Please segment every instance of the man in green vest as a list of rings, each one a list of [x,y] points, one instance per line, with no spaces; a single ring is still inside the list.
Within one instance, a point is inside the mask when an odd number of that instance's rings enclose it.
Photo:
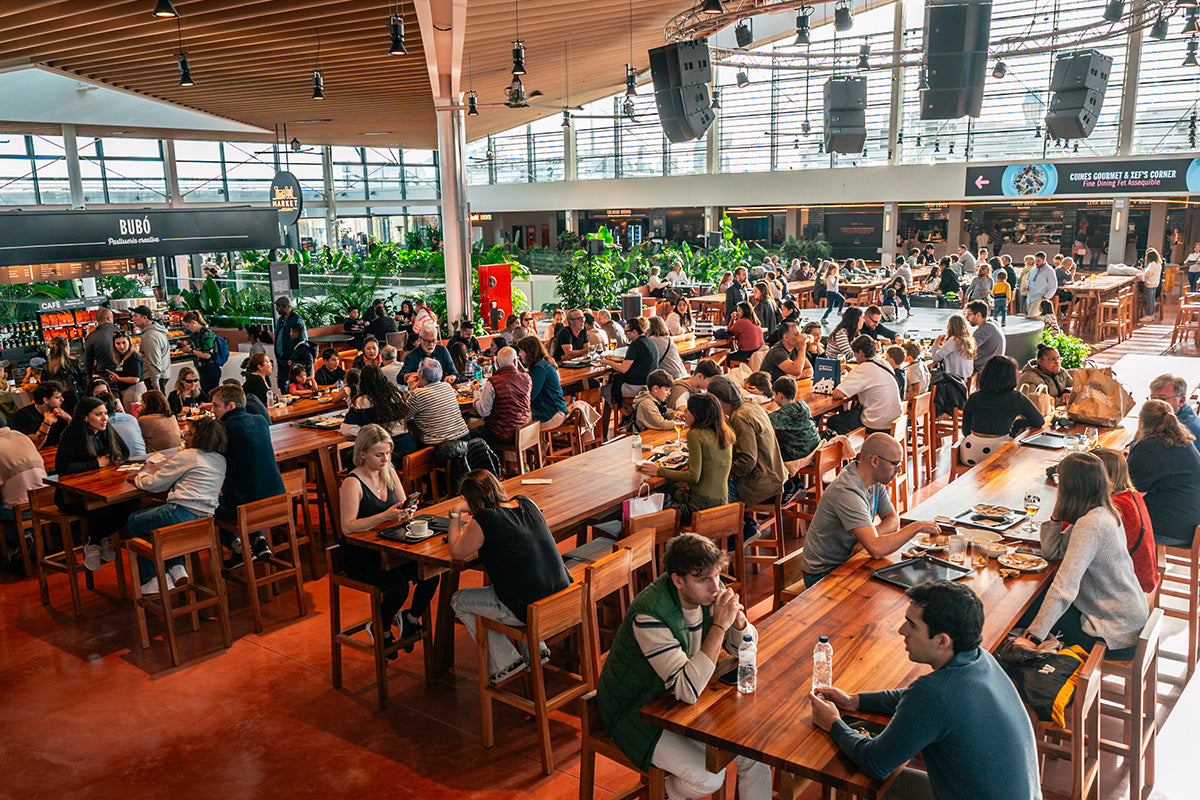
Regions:
[[[663,562],[663,574],[635,598],[616,635],[599,680],[597,699],[606,730],[627,757],[643,771],[655,765],[667,772],[667,796],[672,800],[707,796],[721,788],[725,775],[705,769],[705,745],[641,721],[639,709],[667,692],[682,702],[694,703],[711,678],[722,649],[735,654],[745,634],[757,639],[757,633],[747,620],[736,593],[722,585],[719,576],[729,557],[709,539],[693,533],[682,533],[667,544]],[[737,757],[738,795],[743,800],[766,800],[771,794],[771,769],[765,764],[743,757]]]

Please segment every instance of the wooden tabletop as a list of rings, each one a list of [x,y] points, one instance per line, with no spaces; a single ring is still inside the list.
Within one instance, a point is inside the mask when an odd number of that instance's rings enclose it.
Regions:
[[[881,690],[906,686],[930,668],[909,661],[899,630],[909,603],[902,590],[870,576],[870,570],[898,561],[898,556],[873,561],[862,552],[759,625],[757,693],[746,695],[715,680],[693,705],[680,703],[666,695],[646,706],[641,715],[649,722],[707,745],[709,770],[719,768],[736,755],[743,755],[863,797],[874,798],[891,782],[870,779],[843,756],[829,734],[812,725],[810,697],[812,650],[820,635],[828,635],[834,650],[834,684],[849,692]],[[1002,580],[995,561],[963,580],[982,600],[986,614],[982,645],[990,651],[996,647],[1052,576],[1050,571]]]
[[[1092,278],[1077,280],[1060,287],[1073,293],[1105,293],[1114,291],[1130,285],[1140,280],[1135,276],[1128,276],[1099,274]]]
[[[347,405],[345,397],[334,401],[322,403],[313,397],[299,399],[282,408],[270,407],[268,411],[273,423],[287,422],[305,419],[317,415],[345,409]]]

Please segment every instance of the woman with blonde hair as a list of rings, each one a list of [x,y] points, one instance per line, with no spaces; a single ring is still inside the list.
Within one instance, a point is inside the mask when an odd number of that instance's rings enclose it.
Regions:
[[[962,378],[964,382],[969,380],[974,371],[974,360],[976,353],[976,343],[970,333],[965,317],[961,314],[955,313],[949,318],[946,333],[938,337],[935,343],[934,362],[942,362],[946,371]]]
[[[1100,459],[1108,475],[1112,502],[1121,517],[1126,537],[1126,547],[1133,562],[1136,576],[1144,593],[1153,592],[1159,581],[1156,563],[1156,548],[1151,518],[1141,495],[1137,492],[1131,481],[1125,456],[1122,452],[1109,448],[1097,448],[1090,451]]]
[[[210,396],[200,387],[200,376],[197,370],[191,366],[184,366],[180,370],[176,380],[175,388],[168,396],[168,401],[171,413],[178,417],[184,413],[184,409],[193,410],[198,409],[211,402]]]
[[[662,317],[655,316],[648,319],[649,326],[648,335],[658,350],[659,356],[658,368],[664,370],[675,380],[685,379],[690,375],[685,368],[680,354],[676,345],[670,335],[667,326]]]
[[[380,425],[366,424],[358,431],[352,453],[353,468],[342,483],[339,500],[343,533],[366,532],[385,525],[407,522],[415,513],[416,505],[409,502],[392,463],[393,436]],[[382,634],[385,648],[397,643],[392,631],[393,619],[400,628],[400,641],[409,640],[420,631],[420,616],[426,613],[438,586],[438,577],[421,580],[417,573],[416,562],[407,561],[398,567],[383,569],[378,552],[354,543],[343,535],[337,552],[338,565],[349,577],[378,587],[382,590],[381,615],[386,627]],[[409,610],[401,611],[413,583],[416,587]],[[368,624],[366,631],[369,639],[374,640],[373,624]],[[402,647],[406,652],[412,652],[414,642],[410,641]],[[392,651],[386,657],[396,659],[397,653]]]
[[[178,421],[171,411],[167,398],[161,391],[151,389],[142,396],[142,405],[137,419],[148,453],[179,447],[182,440]]]
[[[1129,474],[1133,484],[1142,494],[1152,522],[1156,543],[1178,547],[1190,547],[1200,518],[1200,454],[1194,444],[1194,437],[1178,420],[1169,404],[1162,400],[1148,399],[1140,409],[1138,429],[1128,457]]]

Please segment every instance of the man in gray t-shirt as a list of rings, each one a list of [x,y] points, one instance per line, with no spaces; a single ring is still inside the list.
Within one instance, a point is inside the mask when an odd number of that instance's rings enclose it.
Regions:
[[[897,439],[883,433],[874,433],[865,440],[858,459],[845,468],[822,494],[805,539],[801,564],[806,586],[811,586],[848,559],[856,545],[861,544],[873,558],[881,558],[898,550],[918,533],[939,534],[938,526],[932,522],[914,522],[902,527],[889,496],[888,486],[905,464],[903,450]]]
[[[968,304],[966,318],[968,323],[975,328],[973,335],[977,348],[976,356],[974,360],[974,372],[980,372],[989,359],[996,355],[1005,355],[1006,347],[1006,337],[995,320],[988,318],[988,306],[984,301],[975,300]]]

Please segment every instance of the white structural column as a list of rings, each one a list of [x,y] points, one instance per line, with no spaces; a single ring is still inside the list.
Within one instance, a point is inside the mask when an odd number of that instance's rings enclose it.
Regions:
[[[164,174],[168,196],[168,202],[171,207],[176,208],[182,207],[183,203],[179,185],[175,145],[175,141],[171,139],[162,140],[163,152]]]
[[[896,253],[897,231],[899,219],[899,204],[894,202],[884,203],[884,212],[881,255],[881,263],[886,267],[892,264]]]
[[[1113,210],[1110,223],[1109,244],[1107,263],[1124,263],[1127,238],[1129,210],[1130,206],[1128,197],[1115,197],[1113,203]]]
[[[340,246],[336,222],[337,218],[336,197],[333,175],[332,150],[331,146],[322,146],[321,152],[323,183],[323,190],[325,197],[325,206],[326,238],[327,245],[336,251]],[[299,247],[298,241],[295,246]]]
[[[902,146],[897,140],[900,129],[903,101],[904,69],[897,67],[892,70],[888,125],[888,165],[900,163]],[[896,53],[904,48],[904,25],[905,19],[903,2],[897,0],[894,4],[894,19],[892,48]]]
[[[465,33],[467,0],[414,0],[437,118],[440,190],[447,303],[447,326],[455,320],[471,316],[471,246],[466,181],[464,112],[460,107],[460,80]]]
[[[71,202],[71,207],[77,209],[85,206],[75,124],[62,124],[62,130],[63,142]],[[97,295],[96,278],[85,278],[81,280],[83,296],[92,296]]]
[[[562,126],[564,153],[564,181],[577,181],[577,155],[576,148],[577,138],[574,117],[568,115],[566,123]]]
[[[1139,28],[1129,32],[1128,37],[1118,127],[1118,155],[1123,157],[1131,155],[1133,151],[1133,137],[1143,39],[1143,30]],[[1139,18],[1145,15],[1145,0],[1134,0],[1134,12]],[[1110,258],[1114,251],[1110,248]]]
[[[706,174],[715,175],[719,173],[719,155],[720,135],[719,130],[724,109],[718,109],[714,119],[706,133]]]

